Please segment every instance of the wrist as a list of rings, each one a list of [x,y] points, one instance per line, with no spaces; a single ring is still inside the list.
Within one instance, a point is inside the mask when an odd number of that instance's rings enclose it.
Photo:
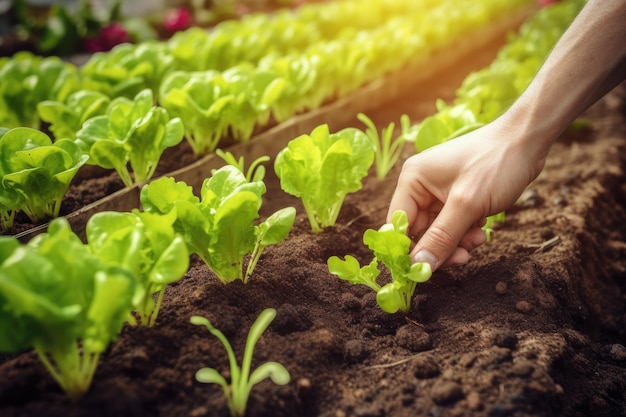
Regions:
[[[553,120],[551,112],[542,112],[539,108],[532,106],[525,106],[518,102],[493,122],[502,133],[501,138],[506,144],[507,151],[519,156],[526,160],[527,165],[534,171],[535,177],[543,168],[547,156],[553,143],[567,126],[558,120]]]

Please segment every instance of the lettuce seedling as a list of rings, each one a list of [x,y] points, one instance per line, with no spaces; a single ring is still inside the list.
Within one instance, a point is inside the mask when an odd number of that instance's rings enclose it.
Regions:
[[[402,133],[393,140],[392,137],[395,127],[395,123],[390,123],[387,127],[383,129],[380,137],[376,127],[371,119],[363,113],[358,113],[357,118],[367,126],[365,132],[372,142],[375,152],[375,162],[377,179],[384,179],[400,157],[404,143],[410,131],[410,121],[408,115],[402,115],[401,119]]]
[[[136,306],[135,315],[129,316],[129,322],[134,325],[142,325],[150,328],[155,324],[167,285],[177,281],[187,272],[189,265],[189,254],[183,237],[174,231],[175,212],[162,215],[133,210],[132,212],[113,212],[107,211],[94,214],[88,221],[86,227],[86,235],[89,249],[107,265],[118,266],[133,272],[144,289],[144,294]],[[156,302],[152,297],[157,293]]]
[[[11,226],[13,217],[16,211],[23,211],[32,222],[36,223],[45,218],[54,218],[58,217],[62,200],[72,180],[80,167],[86,163],[88,156],[83,153],[75,142],[68,139],[59,140],[53,143],[50,137],[39,130],[23,127],[19,127],[10,130],[0,137],[0,154],[2,158],[0,162],[0,188],[3,192],[0,198],[0,211],[2,211],[2,221],[6,228]]]
[[[374,149],[368,137],[360,130],[353,128],[347,128],[333,134],[329,133],[329,126],[325,124],[317,127],[308,135],[302,135],[290,141],[286,147],[278,153],[274,165],[275,172],[280,180],[281,187],[284,191],[301,199],[310,222],[313,232],[318,233],[326,227],[334,225],[347,194],[362,189],[362,180],[368,173],[374,159]]]
[[[354,257],[347,255],[343,261],[337,256],[330,257],[327,262],[330,272],[351,283],[365,285],[377,292],[376,299],[382,310],[388,313],[394,313],[399,310],[408,314],[417,283],[422,283],[428,280],[432,274],[429,263],[418,263],[412,264],[409,254],[411,240],[406,234],[408,227],[408,220],[405,212],[400,210],[392,213],[392,223],[383,225],[379,230],[367,229],[362,240],[376,256],[369,264],[362,267]],[[379,261],[391,272],[392,281],[382,286],[376,282],[379,272]]]
[[[150,180],[165,149],[179,144],[183,140],[184,129],[181,119],[169,117],[167,110],[154,104],[153,94],[150,89],[144,89],[131,100],[124,97],[118,97],[109,104],[106,115],[94,117],[86,121],[77,133],[77,142],[85,152],[89,154],[89,164],[97,165],[106,169],[114,169],[127,187]],[[132,170],[134,178],[130,175]]]
[[[201,199],[195,196],[191,187],[183,182],[175,182],[173,178],[163,177],[151,182],[142,188],[140,199],[145,211],[153,213],[166,214],[172,211],[176,212],[175,230],[183,235],[190,251],[198,255],[218,277],[224,283],[239,279],[246,283],[265,246],[282,241],[290,231],[295,219],[295,209],[291,207],[282,208],[258,225],[253,224],[259,216],[259,211],[266,188],[262,181],[249,182],[237,167],[227,165],[217,170],[213,171],[213,175],[205,180],[201,188]],[[243,272],[244,258],[252,253],[245,276]]]
[[[193,324],[206,326],[210,333],[221,341],[227,352],[230,368],[230,384],[216,369],[206,367],[197,371],[195,376],[197,381],[204,383],[214,383],[220,385],[224,392],[230,412],[232,417],[244,417],[249,396],[253,386],[269,377],[276,385],[286,385],[290,380],[290,374],[281,363],[273,362],[266,362],[262,364],[253,371],[251,369],[253,352],[256,344],[264,332],[275,317],[276,313],[274,309],[269,308],[262,311],[251,327],[246,342],[243,359],[240,367],[230,343],[223,333],[212,325],[208,319],[200,316],[192,316],[190,320]]]
[[[36,236],[28,244],[21,244],[13,237],[0,237],[0,352],[17,353],[33,348],[48,371],[71,399],[77,400],[89,389],[101,355],[116,338],[136,302],[142,295],[142,290],[132,273],[126,269],[104,265],[99,258],[88,250],[71,228],[66,219],[58,218],[50,223],[47,232]]]

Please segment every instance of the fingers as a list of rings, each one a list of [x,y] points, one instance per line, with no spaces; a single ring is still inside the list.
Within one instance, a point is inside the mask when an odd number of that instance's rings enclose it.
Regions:
[[[443,266],[468,262],[469,257],[469,251],[484,242],[484,234],[476,225],[476,219],[480,219],[481,215],[474,215],[468,211],[469,205],[458,202],[449,201],[443,207],[438,215],[417,243],[411,253],[413,262],[425,262],[429,263],[433,271]]]
[[[469,252],[486,242],[486,237],[485,233],[482,229],[482,227],[472,227],[463,237],[459,243],[459,247],[463,248]]]

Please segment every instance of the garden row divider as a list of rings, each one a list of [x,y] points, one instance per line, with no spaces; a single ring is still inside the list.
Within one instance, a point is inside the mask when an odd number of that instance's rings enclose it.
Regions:
[[[463,36],[445,48],[419,58],[408,64],[402,69],[370,83],[356,91],[323,106],[316,110],[297,115],[267,130],[256,135],[247,142],[237,143],[225,148],[238,158],[243,156],[244,160],[250,162],[261,156],[275,157],[291,140],[301,135],[310,133],[315,127],[327,123],[333,132],[354,124],[358,112],[366,113],[379,107],[384,103],[399,97],[415,86],[427,84],[428,80],[436,78],[440,72],[471,56],[482,48],[491,43],[501,41],[503,44],[506,37],[510,32],[517,30],[536,8],[527,6],[500,17],[490,25],[478,29],[471,34]],[[140,192],[144,184],[137,184],[113,193],[65,216],[74,231],[84,240],[86,224],[90,217],[99,212],[106,211],[116,211],[125,212],[141,207]],[[194,191],[198,196],[203,180],[210,177],[212,170],[217,169],[226,163],[214,153],[211,153],[184,167],[163,175],[182,181],[193,187]],[[49,222],[32,228],[15,235],[24,244],[37,234],[47,231]]]

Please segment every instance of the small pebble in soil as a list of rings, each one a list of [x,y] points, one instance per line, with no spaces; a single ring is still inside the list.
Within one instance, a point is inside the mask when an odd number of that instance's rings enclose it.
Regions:
[[[507,348],[494,346],[481,352],[481,357],[477,361],[477,365],[482,369],[488,371],[498,369],[500,365],[506,362],[510,362],[512,359],[512,354],[511,350]]]
[[[361,340],[353,339],[346,342],[344,348],[344,357],[347,362],[352,363],[356,363],[361,362],[369,356],[369,352],[366,345]]]
[[[429,334],[421,327],[410,324],[401,327],[397,330],[395,338],[396,343],[400,346],[413,352],[419,352],[429,350],[432,348],[432,342]]]
[[[297,384],[298,388],[305,390],[307,390],[311,388],[312,384],[309,378],[300,378],[297,380]]]
[[[354,410],[354,415],[358,417],[382,417],[385,415],[384,410],[379,407],[362,407]]]
[[[309,330],[312,325],[312,322],[308,317],[306,309],[299,306],[295,306],[286,302],[281,307],[274,321],[274,327],[277,332],[282,335],[296,332]]]
[[[477,411],[483,408],[483,405],[480,399],[480,396],[478,392],[474,391],[473,391],[468,394],[466,398],[467,402],[467,406],[470,410],[475,411]]]
[[[579,349],[589,345],[590,342],[588,337],[581,333],[573,329],[563,329],[559,331],[563,335],[569,346]]]
[[[423,379],[434,378],[440,374],[440,369],[438,364],[432,356],[428,354],[421,354],[416,357],[410,363],[409,371],[418,379]]]
[[[432,386],[431,393],[431,397],[434,402],[439,405],[450,404],[455,402],[463,398],[464,396],[461,385],[459,383],[451,381],[447,381],[438,381]]]
[[[341,295],[341,308],[347,311],[359,311],[362,307],[360,299],[356,297],[353,293],[346,292]]]
[[[535,365],[531,362],[526,360],[521,360],[514,364],[511,370],[510,374],[513,375],[524,378],[527,378],[531,376],[535,369]]]
[[[526,313],[530,313],[532,310],[532,306],[528,301],[522,300],[516,303],[515,307],[519,312]]]
[[[191,411],[189,414],[190,417],[200,417],[208,415],[209,412],[208,407],[204,406],[200,406],[192,410]]]
[[[518,341],[517,335],[513,331],[507,330],[500,330],[495,333],[493,339],[493,343],[495,346],[507,348],[512,349],[516,349]]]
[[[611,344],[610,347],[609,352],[611,359],[622,362],[622,361],[626,361],[626,347],[620,344]]]
[[[496,283],[495,290],[497,294],[502,295],[506,294],[508,287],[506,283],[502,281],[500,281]]]

